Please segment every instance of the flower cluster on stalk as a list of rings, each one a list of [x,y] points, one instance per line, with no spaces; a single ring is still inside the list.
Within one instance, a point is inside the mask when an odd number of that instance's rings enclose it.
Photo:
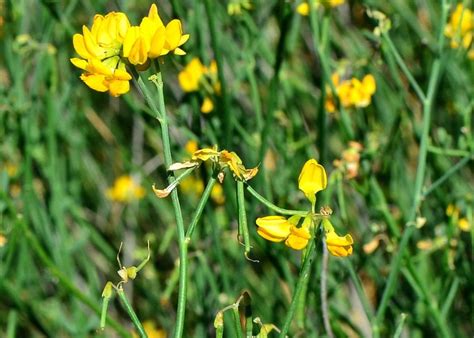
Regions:
[[[450,44],[451,48],[463,48],[468,50],[468,56],[470,59],[474,59],[474,48],[473,44],[474,26],[474,16],[473,11],[468,8],[465,8],[461,3],[456,6],[454,11],[451,15],[449,21],[446,26],[444,33],[450,40]]]
[[[137,70],[143,70],[149,67],[151,60],[170,53],[178,55],[185,55],[184,51],[180,48],[189,38],[189,34],[183,34],[181,21],[176,18],[165,25],[159,16],[157,7],[154,3],[150,9],[148,15],[142,19],[140,25],[136,26],[131,25],[127,15],[121,12],[112,12],[105,15],[95,15],[90,29],[86,26],[82,26],[82,34],[74,34],[73,39],[74,49],[81,58],[71,58],[72,64],[84,71],[80,77],[91,89],[101,92],[107,92],[116,97],[126,93],[130,90],[130,81],[132,77],[126,66],[135,66]]]
[[[327,185],[327,176],[324,167],[318,163],[315,159],[310,159],[305,164],[302,169],[298,179],[298,187],[304,193],[306,197],[311,203],[311,209],[306,216],[296,215],[286,218],[284,216],[274,215],[261,217],[256,220],[257,228],[257,233],[262,237],[273,242],[280,242],[285,241],[285,245],[295,250],[301,250],[305,248],[314,235],[317,225],[321,224],[324,230],[326,243],[328,250],[333,256],[344,257],[351,255],[353,251],[352,245],[353,241],[351,234],[339,237],[329,219],[332,212],[329,208],[321,208],[320,213],[315,213],[316,198],[316,194],[320,191],[325,189]],[[322,222],[317,222],[318,218]]]

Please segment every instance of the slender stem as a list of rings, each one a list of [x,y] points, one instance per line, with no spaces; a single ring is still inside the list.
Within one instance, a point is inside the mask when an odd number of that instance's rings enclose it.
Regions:
[[[278,213],[284,215],[298,215],[305,216],[309,213],[307,211],[293,210],[281,208],[275,205],[269,201],[257,192],[249,185],[247,183],[246,187],[247,191],[248,191],[259,201],[265,205],[269,208]]]
[[[240,320],[239,307],[236,303],[232,308],[232,312],[233,316],[235,329],[237,336],[237,338],[243,338],[243,334]]]
[[[330,323],[329,314],[329,308],[327,298],[327,286],[328,264],[329,260],[327,246],[324,239],[322,241],[323,248],[322,265],[320,284],[321,290],[321,304],[323,319],[324,326],[327,336],[331,338],[334,338],[334,334],[331,327]]]
[[[179,288],[178,293],[177,316],[174,337],[178,338],[182,337],[184,325],[187,288],[187,245],[185,235],[185,231],[182,213],[177,189],[173,189],[171,193],[172,203],[176,220],[179,249]],[[161,135],[163,144],[164,158],[164,162],[167,169],[173,162],[171,152],[170,140],[168,122],[165,105],[163,87],[162,75],[158,67],[158,72],[151,79],[154,83],[156,87],[158,95],[158,120],[161,125]],[[172,172],[168,178],[169,184],[173,183],[175,178]],[[146,95],[145,99],[152,108],[155,103],[147,101],[152,97]],[[144,83],[140,86],[140,81],[138,81],[139,86],[143,87]],[[145,92],[145,87],[141,89]]]
[[[18,318],[18,314],[16,310],[10,310],[8,314],[7,324],[7,328],[6,337],[8,338],[12,338],[16,337],[16,331]]]
[[[398,324],[395,332],[393,338],[399,338],[401,335],[403,331],[404,322],[405,322],[407,315],[404,313],[403,312],[400,316],[400,320],[399,324]]]
[[[471,155],[473,154],[466,150],[456,149],[442,148],[430,145],[429,147],[428,145],[428,151],[432,153],[453,157],[460,157],[473,156]]]
[[[349,272],[349,274],[354,285],[362,305],[365,313],[370,322],[371,321],[372,321],[374,317],[374,311],[363,288],[362,284],[359,277],[356,273],[352,264],[350,260],[344,260],[343,262]]]
[[[136,314],[126,296],[122,288],[118,288],[117,293],[120,299],[122,304],[130,317],[141,338],[148,338],[148,337],[143,327]]]
[[[453,282],[451,285],[450,289],[441,309],[441,314],[445,319],[453,302],[459,287],[460,283],[459,277],[455,277]]]
[[[204,191],[201,197],[194,215],[192,220],[189,226],[185,237],[188,244],[194,231],[194,230],[200,219],[205,206],[206,205],[213,188],[217,180],[213,177],[211,177],[208,182]]]
[[[290,308],[286,316],[285,321],[280,333],[279,338],[285,338],[288,332],[300,298],[300,295],[303,289],[305,282],[309,277],[309,272],[311,264],[314,258],[313,256],[315,249],[315,239],[311,239],[308,246],[305,259],[303,264],[292,300],[290,306]]]
[[[239,228],[242,232],[240,235],[244,236],[243,237],[245,248],[245,255],[248,259],[248,254],[251,248],[250,243],[250,238],[248,228],[246,212],[245,205],[244,186],[244,182],[240,181],[237,181],[237,199],[239,219]]]
[[[383,39],[388,46],[400,68],[403,72],[407,78],[409,82],[415,91],[421,101],[425,101],[425,95],[420,87],[418,83],[414,78],[403,59],[402,58],[393,43],[387,31],[382,34]]]
[[[432,192],[442,184],[448,179],[455,173],[463,167],[471,160],[473,159],[474,153],[472,153],[466,157],[461,160],[444,173],[443,175],[434,182],[428,188],[424,190],[422,196],[423,198],[430,194]]]
[[[412,224],[416,217],[422,195],[422,187],[424,182],[429,136],[431,115],[436,89],[441,73],[441,58],[438,54],[438,57],[433,64],[426,97],[423,101],[423,125],[419,152],[418,157],[418,161],[412,205],[408,215],[408,224]],[[373,325],[373,331],[374,337],[379,337],[380,333],[380,326],[383,322],[385,311],[388,305],[389,300],[395,291],[397,279],[401,268],[402,260],[411,237],[416,230],[416,226],[408,226],[405,230],[399,245],[398,251],[392,260],[390,267],[390,272]],[[442,0],[442,6],[441,25],[438,40],[438,45],[441,51],[444,41],[444,28],[447,17],[448,7],[445,0]]]

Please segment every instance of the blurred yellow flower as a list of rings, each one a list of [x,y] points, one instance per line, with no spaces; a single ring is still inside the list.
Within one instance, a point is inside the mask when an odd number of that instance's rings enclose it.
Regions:
[[[212,61],[209,67],[204,66],[200,60],[195,57],[188,63],[178,75],[178,80],[180,85],[184,92],[194,92],[202,88],[206,91],[206,95],[202,103],[201,108],[201,113],[208,113],[212,111],[214,107],[213,102],[209,95],[220,93],[220,85],[217,78],[217,65],[215,61]]]
[[[106,195],[108,199],[118,202],[127,203],[137,200],[141,199],[145,196],[145,191],[143,187],[138,184],[132,177],[127,175],[123,175],[116,179],[113,186],[106,191]]]
[[[344,4],[345,0],[313,0],[313,6],[316,8],[320,6],[321,5],[325,7],[329,7],[333,8],[341,5]],[[298,5],[296,9],[299,14],[305,16],[309,15],[310,6],[309,5],[308,1],[304,1]]]
[[[185,145],[185,149],[189,156],[190,155],[191,155],[198,150],[198,143],[194,140],[189,140]]]
[[[462,231],[466,232],[470,232],[471,230],[471,225],[468,219],[464,217],[464,218],[459,219],[457,224],[459,229]]]
[[[335,86],[336,92],[341,104],[344,108],[355,107],[366,107],[371,103],[371,99],[376,90],[376,85],[375,78],[370,74],[366,75],[361,81],[356,78],[354,78],[340,82],[339,75],[335,73],[331,76],[331,80]],[[329,93],[326,98],[325,107],[328,112],[333,112],[337,109],[334,100],[333,95],[328,89]]]
[[[0,247],[4,247],[6,245],[8,241],[6,237],[4,235],[0,234]]]
[[[231,0],[231,1],[227,6],[227,13],[231,16],[235,15],[239,15],[241,14],[243,10],[249,10],[252,8],[252,4],[250,0]]]
[[[444,35],[451,39],[450,44],[452,48],[457,48],[462,47],[467,49],[472,46],[472,42],[474,31],[474,16],[472,10],[464,7],[463,4],[459,3],[454,11],[451,15],[450,19],[445,28]]]

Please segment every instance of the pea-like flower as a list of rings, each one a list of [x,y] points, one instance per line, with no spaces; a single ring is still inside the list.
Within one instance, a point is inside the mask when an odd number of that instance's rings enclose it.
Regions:
[[[74,49],[81,58],[72,58],[71,63],[85,72],[80,77],[89,88],[102,92],[108,92],[113,96],[118,96],[127,93],[130,89],[129,81],[133,78],[128,72],[127,66],[136,66],[137,70],[143,70],[147,68],[151,59],[173,52],[178,55],[186,54],[180,47],[189,39],[189,35],[183,34],[181,22],[175,18],[165,26],[159,16],[157,7],[153,4],[150,8],[148,16],[142,19],[140,26],[131,26],[128,17],[123,12],[111,12],[104,16],[96,14],[90,29],[84,25],[82,29],[82,34],[74,34],[73,39]]]
[[[316,201],[316,194],[320,191],[325,189],[327,185],[327,176],[324,167],[318,163],[315,159],[310,159],[304,165],[298,179],[298,187],[305,195],[311,203],[311,211],[305,216],[296,215],[286,218],[284,216],[274,215],[257,218],[256,222],[258,234],[265,239],[274,242],[280,242],[285,241],[285,245],[295,250],[302,250],[307,246],[315,231],[316,220],[321,219],[324,230],[326,243],[329,251],[333,256],[344,257],[352,254],[352,247],[353,241],[351,235],[348,234],[342,237],[337,235],[333,227],[328,219],[331,213],[330,208],[322,208],[319,214],[314,213],[314,209]]]
[[[460,48],[469,49],[468,55],[470,59],[474,59],[474,49],[472,44],[474,32],[474,14],[469,8],[465,8],[461,3],[456,6],[454,11],[451,15],[449,21],[446,26],[444,33],[450,40],[450,44],[451,48]]]

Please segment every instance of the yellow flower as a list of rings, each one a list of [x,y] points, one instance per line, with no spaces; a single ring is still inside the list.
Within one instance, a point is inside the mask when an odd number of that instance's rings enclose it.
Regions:
[[[118,56],[114,56],[102,61],[94,58],[89,60],[88,61],[76,58],[72,58],[71,61],[75,66],[86,71],[85,73],[81,74],[80,78],[90,88],[100,92],[105,92],[109,91],[110,95],[116,97],[128,92],[130,88],[129,82],[132,78],[130,74],[126,71],[125,66],[120,60]]]
[[[92,26],[90,30],[85,26],[83,26],[83,34],[74,34],[73,39],[74,50],[84,59],[91,59],[93,58],[101,60],[111,57],[119,55],[125,35],[130,25],[128,18],[124,13],[118,12],[112,12],[104,16],[97,14],[94,18]]]
[[[353,242],[352,236],[349,233],[342,237],[336,234],[334,228],[328,219],[324,219],[322,223],[325,231],[325,239],[328,251],[333,255],[339,257],[344,257],[348,256],[352,254],[353,250],[352,246]]]
[[[143,187],[136,183],[132,177],[127,175],[123,175],[116,179],[113,186],[107,190],[106,195],[110,200],[118,202],[127,203],[137,200],[141,199],[145,196],[145,191]]]
[[[290,234],[286,240],[285,243],[287,246],[295,250],[300,250],[304,249],[307,245],[311,237],[310,232],[308,227],[303,226],[300,228],[295,227],[297,226],[291,226],[290,230]]]
[[[474,17],[473,13],[470,9],[466,8],[460,3],[456,7],[455,11],[452,13],[449,21],[445,28],[445,36],[451,39],[451,48],[457,48],[461,46],[466,49],[468,49],[472,42],[474,31]]]
[[[213,187],[211,191],[211,199],[217,204],[224,204],[225,200],[225,197],[223,189],[221,184],[220,183],[216,183]]]
[[[290,229],[292,225],[288,221],[285,217],[281,216],[264,216],[266,217],[257,218],[256,223],[258,227],[257,232],[260,236],[270,241],[275,242],[280,242],[288,238],[290,234]]]
[[[341,5],[344,4],[345,0],[313,0],[313,6],[316,8],[321,5],[325,7],[329,7],[333,8]],[[299,14],[304,16],[308,16],[309,15],[309,11],[310,9],[308,1],[304,1],[298,5],[296,9]]]
[[[331,81],[333,82],[336,92],[341,104],[344,108],[355,107],[366,107],[371,103],[371,99],[376,90],[376,82],[374,77],[371,74],[365,75],[361,82],[358,78],[354,78],[340,82],[339,75],[335,72],[331,77]],[[337,109],[334,100],[333,95],[328,89],[329,94],[326,96],[325,107],[328,112],[333,112]]]
[[[195,57],[188,63],[178,75],[178,80],[180,85],[184,92],[193,92],[197,91],[202,87],[206,90],[207,94],[220,94],[220,84],[217,78],[217,65],[215,61],[212,61],[209,67],[204,66],[200,60]],[[211,97],[206,96],[203,101],[201,107],[201,113],[208,113],[212,111],[214,107]]]
[[[179,185],[180,188],[184,194],[190,194],[198,196],[204,191],[204,184],[202,180],[197,178],[193,176],[188,176],[181,180],[181,181]]]
[[[198,144],[195,140],[191,140],[187,142],[185,146],[185,149],[188,154],[191,155],[198,150]]]
[[[466,232],[470,232],[471,228],[471,224],[469,223],[468,219],[464,217],[464,218],[459,219],[457,224],[459,229],[462,231]]]
[[[202,77],[205,73],[206,69],[199,59],[199,58],[194,57],[178,75],[179,83],[184,92],[188,92],[197,91],[199,88],[199,83]]]
[[[6,237],[4,235],[0,234],[0,247],[4,247],[6,245],[8,241]]]
[[[315,159],[309,159],[304,165],[299,176],[298,180],[298,184],[299,188],[311,202],[314,206],[316,199],[315,194],[320,191],[326,188],[327,184],[327,178],[325,170],[323,166],[319,164]]]
[[[149,60],[173,52],[177,55],[183,55],[186,53],[180,48],[189,38],[189,34],[183,34],[182,29],[181,21],[177,19],[172,20],[165,26],[159,16],[157,6],[152,4],[147,17],[143,18],[139,26],[132,26],[128,31],[125,37],[123,45],[123,56],[128,59],[131,64],[135,65],[146,66]]]
[[[74,34],[73,41],[74,48],[81,58],[71,58],[70,61],[77,67],[85,71],[80,78],[90,88],[100,92],[109,92],[113,96],[118,96],[129,91],[130,88],[129,83],[131,76],[127,71],[120,57],[122,45],[126,34],[130,26],[129,20],[125,14],[120,12],[111,12],[105,16],[99,15],[95,16],[90,30],[85,26],[83,26],[83,34]]]

